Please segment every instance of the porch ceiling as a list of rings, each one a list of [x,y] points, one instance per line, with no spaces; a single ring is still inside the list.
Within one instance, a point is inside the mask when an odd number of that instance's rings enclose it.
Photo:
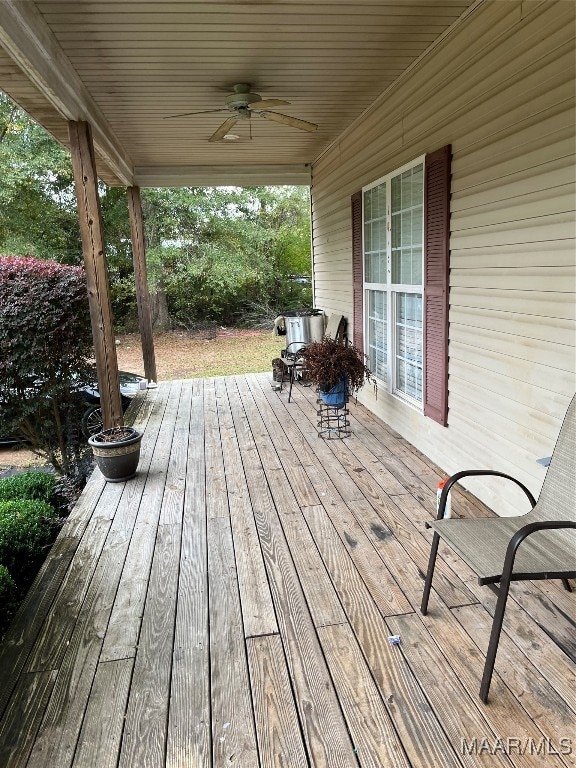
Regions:
[[[272,0],[219,2],[141,2],[137,0],[74,0],[69,2],[0,0],[0,87],[61,142],[67,144],[67,120],[86,120],[92,124],[100,176],[108,183],[146,186],[242,183],[308,183],[307,167],[472,6],[483,0],[379,0],[352,3],[347,0]],[[233,84],[247,82],[264,98],[279,98],[291,103],[275,110],[320,125],[314,134],[260,119],[253,119],[251,141],[248,121],[238,121],[233,132],[241,137],[237,142],[208,143],[208,139],[227,116],[225,112],[164,120],[167,115],[220,108]]]

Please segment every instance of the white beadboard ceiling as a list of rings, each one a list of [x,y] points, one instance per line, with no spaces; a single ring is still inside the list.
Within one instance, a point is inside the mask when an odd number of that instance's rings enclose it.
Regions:
[[[107,183],[145,186],[244,183],[307,183],[309,165],[431,46],[479,0],[292,0],[176,2],[142,2],[138,0],[79,0],[59,1],[0,0],[0,87],[63,143],[67,143],[67,119],[88,120],[92,125],[100,175]],[[165,120],[168,114],[219,108],[235,83],[247,83],[265,99],[276,98],[291,102],[274,110],[320,125],[313,134],[253,117],[251,140],[248,121],[239,121],[231,131],[241,137],[235,142],[208,143],[208,139],[229,114],[205,114]]]

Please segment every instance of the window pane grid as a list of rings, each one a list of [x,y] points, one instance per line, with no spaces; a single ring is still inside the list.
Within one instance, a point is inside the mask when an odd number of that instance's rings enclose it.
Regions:
[[[421,164],[391,179],[391,244],[392,282],[395,284],[422,285],[422,266],[423,216],[423,168]]]
[[[364,247],[365,269],[365,281],[372,283],[386,283],[387,263],[386,198],[386,185],[382,184],[364,192]]]
[[[387,351],[387,295],[384,291],[368,291],[368,350],[369,366],[377,378],[385,382],[387,381],[387,368],[388,364]]]
[[[419,294],[396,293],[395,344],[395,354],[396,370],[395,385],[397,390],[417,401],[422,401],[422,362],[423,358],[422,317],[422,298]]]
[[[419,163],[395,175],[390,175],[364,193],[364,264],[366,335],[366,348],[370,367],[378,379],[388,385],[389,391],[412,401],[422,402],[423,376],[423,310],[422,291],[423,269],[423,164]]]

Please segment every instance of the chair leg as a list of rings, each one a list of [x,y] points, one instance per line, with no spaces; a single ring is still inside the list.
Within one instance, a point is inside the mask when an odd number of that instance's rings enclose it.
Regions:
[[[279,391],[281,392],[285,381],[285,376],[287,372],[289,375],[289,370],[287,366],[283,365],[282,367],[281,374]]]
[[[569,592],[572,592],[572,588],[567,578],[563,578],[562,580],[562,584],[563,584],[565,590]]]
[[[428,567],[421,605],[421,612],[424,616],[427,614],[429,598],[430,594],[437,555],[440,537],[438,533],[434,532]]]
[[[290,403],[293,383],[294,377],[294,366],[290,366],[289,371],[289,386],[288,403]]]
[[[497,653],[503,621],[510,584],[510,579],[501,580],[500,586],[487,653],[480,690],[480,697],[483,703],[487,703],[489,690]]]

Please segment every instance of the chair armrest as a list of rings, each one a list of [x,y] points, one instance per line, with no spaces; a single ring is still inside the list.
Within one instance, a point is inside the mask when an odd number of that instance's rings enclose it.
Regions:
[[[438,520],[442,519],[444,516],[448,495],[452,486],[464,477],[471,476],[495,476],[510,480],[521,488],[529,500],[532,508],[536,505],[536,501],[534,497],[525,485],[515,478],[507,474],[501,472],[488,470],[468,470],[456,473],[449,478],[443,488],[440,499],[437,517]]]
[[[299,358],[303,349],[306,347],[302,342],[295,341],[297,342],[292,342],[286,346],[285,351],[285,360],[293,361]],[[289,349],[294,346],[293,350]]]
[[[508,544],[502,574],[502,579],[510,579],[517,550],[522,542],[535,532],[542,530],[561,529],[567,528],[572,529],[576,529],[576,521],[563,521],[558,520],[554,521],[540,521],[527,524],[521,528],[513,535]]]
[[[528,523],[518,530],[512,537],[509,542],[508,549],[512,547],[515,552],[524,539],[525,539],[533,533],[540,530],[570,528],[576,529],[576,521],[557,520],[553,521],[547,520]]]

